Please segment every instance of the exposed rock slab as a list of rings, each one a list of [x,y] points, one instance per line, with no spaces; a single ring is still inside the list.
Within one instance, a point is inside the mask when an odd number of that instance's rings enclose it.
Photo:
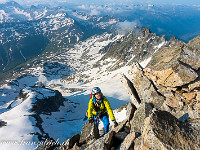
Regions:
[[[114,132],[115,131],[111,131],[109,132],[102,137],[98,139],[87,147],[87,148],[84,149],[86,150],[109,150],[111,148],[113,140]]]
[[[134,132],[132,132],[128,134],[124,140],[120,147],[120,150],[123,150],[134,149],[134,141],[136,137],[136,133]]]
[[[178,119],[168,112],[164,111],[155,111],[150,118],[150,122],[149,126],[152,133],[153,130],[154,135],[158,138],[167,149],[195,149],[199,148],[200,145],[199,140],[199,135],[200,135],[199,131],[194,129],[195,128],[191,128],[189,124],[178,121]],[[149,125],[146,125],[146,129],[147,127]],[[146,131],[143,132],[145,132],[148,134]],[[150,136],[147,137],[150,138]]]
[[[95,124],[94,123],[90,124],[89,122],[85,122],[82,129],[80,138],[79,143],[83,144],[89,141],[89,140],[98,139],[99,137],[99,133],[97,128]]]
[[[139,106],[139,105],[141,102],[136,90],[134,87],[132,82],[123,74],[121,78],[121,81],[126,89],[127,89],[130,96],[131,101],[135,106],[137,109]]]
[[[142,103],[146,102],[147,103],[151,103],[157,108],[161,107],[164,101],[164,97],[159,94],[156,89],[154,85],[144,74],[143,70],[138,63],[135,63],[132,67],[132,68],[129,72],[129,77],[133,84],[137,92]]]
[[[185,46],[180,47],[176,46],[172,47],[170,47],[164,48],[158,51],[154,56],[147,66],[144,70],[146,76],[154,82],[158,84],[160,84],[164,86],[175,87],[184,85],[189,83],[195,80],[198,76],[198,74],[193,70],[195,70],[199,69],[200,65],[200,57],[190,50]]]
[[[134,115],[131,121],[130,120],[131,126],[131,131],[137,132],[141,133],[143,129],[144,123],[145,118],[146,118],[151,114],[153,109],[152,104],[148,103],[145,103],[141,104],[139,108],[138,108],[134,114]]]

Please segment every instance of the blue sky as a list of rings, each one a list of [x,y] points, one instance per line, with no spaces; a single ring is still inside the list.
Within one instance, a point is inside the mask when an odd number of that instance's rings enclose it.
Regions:
[[[30,5],[32,4],[36,5],[40,3],[44,3],[53,4],[56,2],[66,2],[80,4],[106,4],[110,3],[112,4],[127,3],[138,3],[155,4],[178,4],[195,5],[200,5],[200,0],[14,0],[22,5],[26,5],[26,4]],[[7,1],[13,1],[11,0],[0,0],[0,3],[5,3]]]

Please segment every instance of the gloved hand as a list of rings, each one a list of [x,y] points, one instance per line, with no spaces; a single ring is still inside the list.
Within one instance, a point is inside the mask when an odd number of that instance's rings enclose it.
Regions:
[[[114,119],[113,124],[114,122],[114,127],[118,126],[118,124]]]
[[[92,119],[91,117],[89,120],[89,124],[90,122],[92,124],[94,121],[93,117]]]
[[[96,117],[101,119],[103,117],[103,113],[102,115],[101,113],[96,116]]]

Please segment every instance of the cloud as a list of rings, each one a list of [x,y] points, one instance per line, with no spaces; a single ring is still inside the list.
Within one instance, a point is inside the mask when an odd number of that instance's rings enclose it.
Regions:
[[[94,5],[82,4],[84,5],[77,6],[77,8],[85,11],[89,13],[88,14],[92,15],[96,15],[109,14],[113,14],[113,12],[115,9],[110,6],[106,5],[102,6],[104,5]]]
[[[133,30],[135,30],[142,25],[141,24],[138,20],[130,21],[132,22],[125,20],[127,21],[121,22],[120,21],[117,25],[117,31],[121,34],[125,34],[130,31]]]
[[[101,12],[95,9],[91,10],[92,11],[88,14],[91,15],[93,16],[94,15],[100,15],[101,13]]]
[[[87,8],[87,5],[83,5],[76,7],[83,10],[87,10],[88,6]]]

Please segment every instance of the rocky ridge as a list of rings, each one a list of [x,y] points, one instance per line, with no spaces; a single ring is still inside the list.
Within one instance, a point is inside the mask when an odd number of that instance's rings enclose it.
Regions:
[[[133,64],[128,76],[122,75],[122,82],[129,92],[132,103],[129,103],[123,106],[127,111],[127,117],[124,121],[120,122],[118,126],[111,129],[109,133],[104,135],[98,135],[95,126],[91,126],[86,122],[83,127],[82,134],[74,136],[66,141],[63,145],[55,148],[56,149],[72,149],[76,150],[85,149],[120,149],[124,150],[131,149],[171,149],[169,150],[178,149],[187,149],[187,150],[200,148],[200,111],[199,107],[200,93],[200,86],[199,82],[200,74],[199,67],[200,69],[200,60],[199,55],[200,49],[199,45],[200,41],[198,36],[186,44],[174,39],[170,41],[171,43],[167,46],[160,48],[153,56],[151,60],[145,68],[141,66],[137,62]],[[85,129],[89,129],[85,135]]]

